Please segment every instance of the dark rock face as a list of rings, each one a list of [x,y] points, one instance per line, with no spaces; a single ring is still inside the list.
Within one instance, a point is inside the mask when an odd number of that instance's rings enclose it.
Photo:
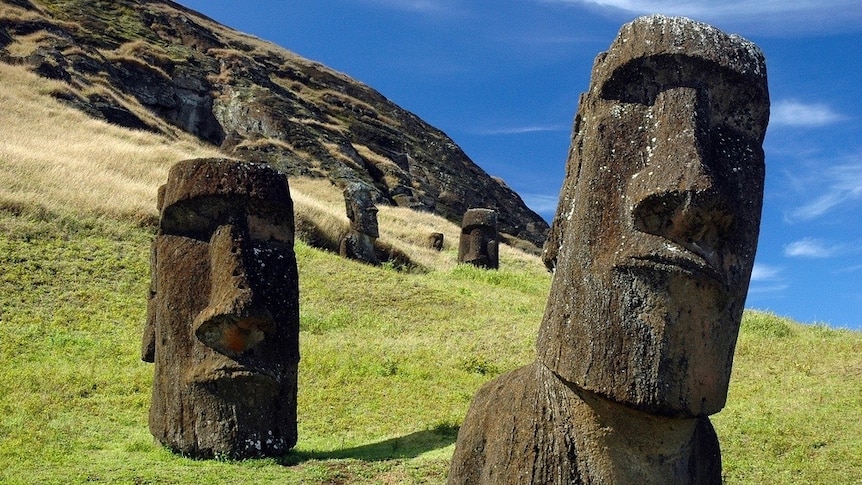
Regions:
[[[497,213],[493,209],[475,208],[466,211],[463,217],[459,245],[458,262],[470,264],[481,268],[494,269],[499,268],[499,239]]]
[[[159,192],[160,227],[151,249],[151,289],[142,349],[142,360],[156,363],[149,423],[152,434],[163,444],[180,453],[196,457],[224,456],[238,458],[281,455],[297,443],[296,405],[299,346],[298,276],[293,246],[293,208],[285,175],[264,165],[221,159],[202,159],[180,162],[170,169],[167,183]]]
[[[377,216],[378,210],[372,201],[369,187],[362,183],[352,183],[345,188],[343,192],[345,199],[347,217],[350,221],[350,230],[340,244],[339,252],[341,256],[375,265],[381,264],[375,252],[375,242],[379,235]]]
[[[494,380],[479,391],[461,428],[448,482],[452,483],[721,483],[719,443],[707,417],[725,405],[732,360],[759,231],[764,174],[762,143],[768,119],[769,104],[763,55],[751,42],[688,19],[651,16],[625,24],[609,50],[596,58],[589,91],[581,97],[560,201],[543,257],[555,273],[537,344],[537,362]]]
[[[526,206],[517,194],[485,173],[446,135],[396,105],[370,87],[278,47],[241,34],[168,0],[93,2],[63,2],[56,0],[40,0],[37,7],[17,0],[9,9],[28,9],[28,14],[0,19],[0,61],[29,64],[38,74],[68,82],[70,92],[59,97],[90,115],[133,128],[161,132],[173,137],[180,129],[219,146],[232,157],[268,163],[289,175],[327,177],[341,186],[361,181],[372,187],[374,202],[431,211],[457,223],[468,207],[490,207],[498,210],[500,230],[540,246],[547,235],[548,224]],[[6,45],[37,32],[44,32],[32,54],[14,58]]]

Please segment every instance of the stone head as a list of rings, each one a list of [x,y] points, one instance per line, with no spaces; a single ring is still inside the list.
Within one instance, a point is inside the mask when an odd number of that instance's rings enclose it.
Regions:
[[[743,310],[758,237],[764,177],[763,140],[768,120],[769,104],[763,53],[750,42],[688,19],[654,16],[640,18],[624,26],[612,46],[595,60],[589,91],[581,96],[560,201],[544,254],[545,263],[556,268],[537,346],[540,360],[569,382],[638,409],[669,416],[695,416],[715,413],[724,406],[737,334]]]
[[[346,211],[348,219],[350,220],[351,230],[360,233],[365,234],[373,238],[379,237],[379,230],[377,218],[378,209],[373,202],[370,190],[366,184],[360,183],[351,183],[344,188],[343,192],[345,199]]]
[[[498,256],[499,234],[498,236],[497,214],[495,210],[482,208],[473,208],[466,211],[462,220],[462,227],[459,244],[459,263],[466,263],[485,268],[498,268],[499,264]]]
[[[150,422],[151,431],[163,444],[193,456],[227,455],[236,457],[281,454],[296,443],[296,377],[299,354],[298,276],[293,246],[293,208],[285,175],[264,165],[220,159],[199,159],[180,162],[170,169],[167,182],[159,191],[160,222],[151,253],[151,292],[148,308],[148,329],[144,341],[144,359],[156,363]]]

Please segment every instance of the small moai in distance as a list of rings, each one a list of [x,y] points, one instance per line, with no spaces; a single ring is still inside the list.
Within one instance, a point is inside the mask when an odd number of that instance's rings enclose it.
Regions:
[[[339,252],[341,256],[375,265],[381,264],[375,252],[375,242],[379,235],[377,216],[378,210],[372,200],[370,188],[365,183],[355,182],[347,185],[343,191],[347,216],[350,222],[350,230],[340,243]]]
[[[554,272],[549,298],[537,337],[537,361],[489,382],[478,391],[460,429],[448,479],[449,484],[722,484],[719,440],[708,417],[725,406],[733,356],[758,239],[765,169],[762,144],[768,121],[769,103],[764,54],[751,42],[689,19],[648,16],[624,25],[609,50],[596,57],[589,90],[580,99],[562,192],[543,257]]]
[[[197,458],[221,457],[240,458],[282,455],[297,442],[297,374],[299,358],[298,274],[294,250],[293,205],[285,175],[265,165],[222,159],[196,159],[179,162],[170,169],[167,182],[159,191],[160,226],[151,248],[151,283],[142,348],[142,360],[155,363],[155,368],[149,422],[150,431],[159,442],[177,452]]]
[[[495,210],[483,208],[473,208],[467,210],[463,217],[459,245],[458,262],[470,264],[479,267],[489,269],[497,269],[499,265],[499,239],[497,219],[497,214]]]
[[[437,251],[442,251],[444,244],[444,234],[439,232],[433,232],[427,237],[428,243],[428,247]]]

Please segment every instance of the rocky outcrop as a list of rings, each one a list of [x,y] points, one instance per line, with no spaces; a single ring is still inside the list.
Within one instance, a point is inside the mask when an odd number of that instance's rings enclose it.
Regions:
[[[96,117],[131,128],[157,131],[171,136],[181,129],[222,148],[230,156],[268,163],[291,175],[327,177],[341,186],[362,181],[372,187],[375,202],[435,212],[458,224],[468,207],[489,207],[498,211],[500,231],[541,246],[549,227],[516,193],[483,171],[445,134],[399,107],[368,86],[276,46],[232,30],[168,0],[63,1],[53,0],[4,0],[7,7],[0,16],[0,60],[29,65],[35,73],[66,82],[70,88],[57,96]]]

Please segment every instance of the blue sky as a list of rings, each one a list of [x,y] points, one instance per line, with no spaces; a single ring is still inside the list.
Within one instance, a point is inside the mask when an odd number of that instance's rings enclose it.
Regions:
[[[756,42],[766,54],[772,109],[766,141],[767,181],[759,248],[746,306],[766,310],[802,321],[862,329],[862,101],[862,5],[858,0],[772,0],[716,2],[712,0],[361,0],[179,0],[183,4],[233,28],[273,42],[370,85],[391,100],[447,133],[474,161],[492,175],[500,176],[548,221],[552,218],[563,176],[572,123],[579,93],[587,89],[594,56],[609,46],[622,24],[642,14],[685,15]]]

